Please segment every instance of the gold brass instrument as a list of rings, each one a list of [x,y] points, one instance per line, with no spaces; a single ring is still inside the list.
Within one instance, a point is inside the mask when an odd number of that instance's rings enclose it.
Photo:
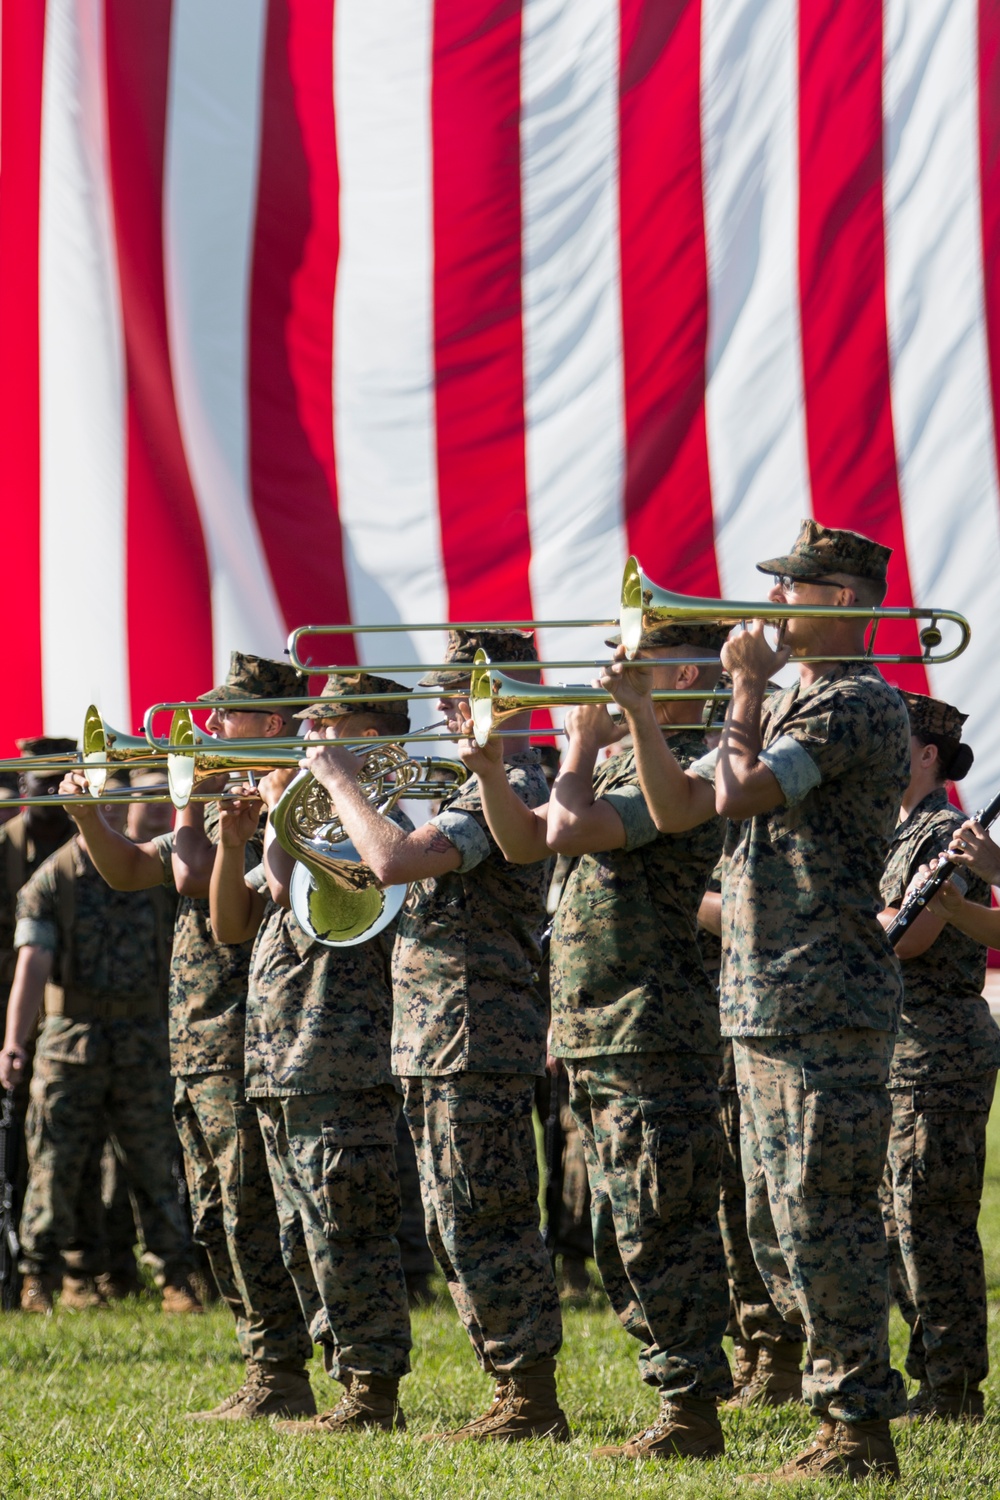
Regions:
[[[822,660],[869,660],[879,664],[939,664],[953,659],[965,649],[972,633],[966,619],[956,612],[942,609],[853,606],[840,608],[712,599],[674,593],[650,581],[633,555],[626,562],[620,591],[618,620],[604,619],[385,624],[381,625],[305,625],[290,632],[287,649],[291,663],[300,670],[329,676],[365,670],[360,664],[316,663],[302,656],[301,641],[315,636],[452,630],[533,629],[619,627],[629,660],[639,648],[643,624],[694,621],[738,624],[755,618],[775,622],[793,618],[864,619],[872,628],[864,657],[826,658]],[[928,620],[928,624],[919,631],[922,653],[873,654],[875,630],[882,620]],[[941,621],[957,625],[960,639],[953,649],[937,655],[934,649],[942,644]],[[589,665],[585,662],[542,662],[538,666],[549,670]],[[379,667],[385,673],[415,671],[413,662]],[[421,663],[420,671],[453,669],[452,663]],[[496,671],[512,671],[524,663],[497,663]],[[426,697],[440,694],[415,691],[407,696]],[[804,656],[796,661],[818,660]],[[684,659],[672,658],[679,665]]]
[[[205,781],[226,772],[264,774],[278,767],[298,767],[307,742],[299,738],[274,738],[260,741],[220,740],[200,729],[193,722],[190,711],[182,709],[174,713],[168,743],[169,749],[166,757],[168,784],[173,804],[179,809],[187,806]]]
[[[346,837],[328,792],[308,770],[302,770],[286,789],[269,815],[277,841],[296,861],[289,888],[292,912],[309,937],[329,947],[352,946],[374,937],[396,918],[406,896],[406,884],[383,887]],[[372,749],[361,762],[358,783],[368,802],[386,816],[400,798],[438,798],[463,783],[469,776],[461,762],[414,760],[399,744]],[[432,781],[434,773],[445,779]]]
[[[620,622],[622,641],[630,660],[638,649],[644,624],[696,621],[735,625],[758,619],[773,623],[796,618],[854,619],[869,622],[871,629],[864,657],[796,657],[794,661],[835,660],[847,661],[866,660],[879,664],[929,663],[938,664],[952,660],[966,650],[972,631],[964,616],[954,611],[937,609],[849,606],[844,608],[782,604],[769,601],[731,601],[680,595],[656,585],[643,573],[635,557],[628,558],[622,582]],[[884,620],[925,620],[930,622],[918,632],[923,652],[873,655],[876,627]],[[951,651],[935,655],[934,649],[942,644],[941,621],[953,622],[961,632],[958,643]]]
[[[88,787],[94,796],[100,796],[103,791],[109,769],[163,769],[164,755],[153,750],[143,736],[128,735],[111,727],[104,721],[95,705],[90,705],[85,716],[82,738],[82,758]]]
[[[470,704],[475,742],[482,747],[504,721],[529,710],[594,703],[611,707],[615,703],[608,691],[584,685],[553,685],[524,682],[507,676],[493,667],[484,651],[480,650],[476,655],[471,677]],[[650,695],[653,701],[729,702],[731,695],[726,689],[656,690]],[[671,726],[675,728],[705,729],[705,723]],[[714,659],[705,657],[703,661],[707,666]]]

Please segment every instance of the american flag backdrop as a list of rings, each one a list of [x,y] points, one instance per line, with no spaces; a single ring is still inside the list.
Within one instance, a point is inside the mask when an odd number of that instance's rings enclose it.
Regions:
[[[114,726],[133,727],[154,699],[194,694],[219,679],[231,647],[279,656],[289,627],[303,622],[613,616],[623,559],[634,550],[651,577],[680,592],[760,597],[756,560],[788,549],[803,515],[862,530],[894,546],[888,603],[932,603],[968,614],[974,644],[955,664],[886,670],[890,678],[966,709],[977,763],[962,792],[972,806],[1000,786],[998,395],[1000,388],[1000,0],[534,0],[2,0],[0,99],[0,481],[4,500],[2,754],[17,733],[77,731],[91,699]],[[438,636],[343,641],[373,662],[439,654]],[[605,655],[596,630],[581,640],[553,628],[541,642],[549,656]],[[909,626],[883,638],[915,645]]]

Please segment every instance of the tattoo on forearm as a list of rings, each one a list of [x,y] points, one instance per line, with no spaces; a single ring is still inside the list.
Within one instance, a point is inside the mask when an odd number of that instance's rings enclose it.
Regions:
[[[435,830],[427,845],[428,851],[437,854],[442,854],[450,852],[454,847],[450,839],[439,831]]]

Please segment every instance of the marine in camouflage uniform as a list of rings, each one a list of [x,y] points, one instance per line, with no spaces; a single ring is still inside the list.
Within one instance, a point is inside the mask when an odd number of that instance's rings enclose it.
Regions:
[[[982,1194],[987,1125],[1000,1055],[1000,1032],[983,997],[987,949],[947,923],[928,944],[921,923],[934,933],[941,921],[925,912],[900,943],[904,991],[902,1016],[888,1081],[893,1114],[881,1200],[891,1258],[892,1292],[911,1331],[905,1371],[922,1384],[909,1405],[914,1418],[980,1418],[984,1407],[979,1386],[988,1372],[986,1282],[977,1222]],[[881,892],[890,918],[920,866],[945,852],[964,815],[949,803],[944,778],[959,780],[971,763],[971,751],[960,743],[964,715],[937,699],[906,693],[913,743],[913,775],[882,877]],[[970,871],[959,877],[967,879],[966,899],[989,907],[990,887]],[[920,752],[933,745],[937,754],[924,766]]]
[[[111,891],[94,868],[78,838],[47,859],[22,889],[18,898],[15,946],[50,955],[53,980],[45,985],[45,1016],[37,1043],[28,1122],[30,1174],[21,1223],[22,1275],[44,1281],[59,1273],[64,1253],[77,1242],[76,1199],[88,1159],[102,1144],[108,1125],[114,1130],[129,1183],[141,1187],[146,1214],[144,1228],[149,1247],[163,1262],[166,1287],[184,1291],[191,1258],[190,1239],[169,1172],[173,1146],[165,1008],[173,903],[165,892],[121,893]],[[74,1268],[85,1277],[105,1269],[99,1264],[76,1264]]]
[[[321,1347],[326,1371],[348,1389],[338,1406],[314,1421],[282,1423],[283,1431],[335,1434],[360,1428],[406,1426],[397,1402],[399,1379],[409,1371],[410,1330],[406,1288],[397,1237],[401,1211],[394,1145],[400,1102],[390,1067],[391,989],[388,950],[377,935],[351,946],[330,947],[308,935],[292,912],[269,896],[266,870],[259,865],[245,880],[257,899],[243,897],[247,926],[259,923],[252,959],[246,1021],[246,1089],[257,1110],[281,1226],[282,1249],[314,1341]],[[330,677],[323,700],[298,716],[348,735],[406,732],[410,722],[398,702],[374,696],[404,690],[389,680],[364,673]],[[292,860],[273,844],[269,857],[274,879],[291,879]],[[239,881],[240,868],[220,850],[216,881]],[[413,830],[405,814],[393,813],[400,828]],[[302,1266],[297,1248],[304,1240],[308,1259]],[[329,697],[351,693],[350,705]],[[233,818],[231,838],[240,837]]]
[[[359,853],[379,874],[413,881],[399,922],[393,960],[392,1066],[403,1082],[404,1110],[415,1144],[430,1243],[481,1366],[497,1378],[496,1399],[486,1413],[448,1436],[450,1440],[501,1441],[544,1435],[563,1437],[569,1432],[555,1396],[555,1356],[561,1344],[561,1319],[553,1272],[539,1232],[537,1155],[531,1117],[534,1080],[544,1069],[546,1009],[536,976],[541,957],[538,939],[545,922],[544,862],[518,868],[508,866],[489,832],[475,779],[443,799],[442,810],[421,829],[380,849],[378,821],[359,795],[346,765],[331,759],[326,746],[313,769],[331,794]],[[448,692],[468,690],[469,668],[477,648],[484,645],[492,660],[535,661],[533,643],[516,633],[450,633],[447,660],[456,666],[421,679]],[[545,802],[548,788],[534,751],[512,753],[506,764],[509,783],[528,807]],[[460,722],[451,698],[441,700],[453,723]]]
[[[884,591],[889,550],[855,533],[831,530],[806,520],[790,554],[757,565],[775,577],[772,599],[830,608],[832,619],[791,618],[782,635],[786,649],[817,659],[821,666],[802,666],[796,687],[766,698],[766,685],[783,658],[768,645],[761,623],[733,636],[722,653],[735,687],[721,746],[691,769],[712,785],[702,793],[661,759],[656,768],[662,791],[645,786],[652,807],[666,827],[674,805],[694,819],[708,802],[728,817],[746,820],[728,865],[723,893],[722,1031],[734,1040],[750,1237],[757,1262],[778,1311],[806,1330],[809,1359],[802,1390],[821,1424],[812,1444],[769,1477],[781,1483],[805,1478],[899,1474],[888,1420],[905,1410],[904,1384],[890,1363],[888,1255],[878,1200],[891,1112],[886,1085],[901,1001],[900,971],[877,920],[878,882],[907,776],[909,740],[905,706],[867,662],[832,662],[830,657],[863,655],[863,626],[838,614],[851,601],[874,606]],[[630,726],[644,753],[653,741],[648,710],[631,709]],[[620,695],[633,700],[626,680]]]

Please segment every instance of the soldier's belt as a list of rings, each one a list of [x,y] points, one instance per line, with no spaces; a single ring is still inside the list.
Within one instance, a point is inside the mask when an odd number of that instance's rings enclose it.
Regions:
[[[164,1001],[158,996],[121,999],[97,996],[89,992],[48,983],[45,988],[44,1008],[46,1016],[61,1016],[74,1019],[100,1021],[120,1020],[163,1019],[165,1015]]]

